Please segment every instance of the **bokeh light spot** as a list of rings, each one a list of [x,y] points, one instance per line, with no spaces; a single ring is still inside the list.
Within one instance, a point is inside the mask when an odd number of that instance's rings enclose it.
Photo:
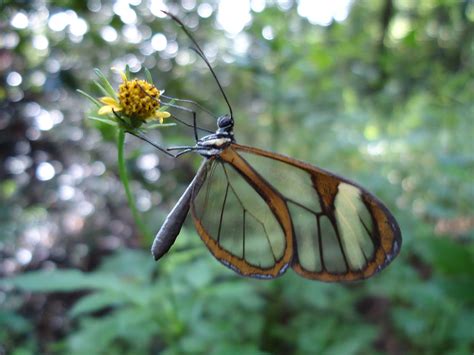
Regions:
[[[217,17],[217,21],[222,28],[230,34],[235,35],[242,31],[245,26],[249,23],[251,19],[250,10],[250,5],[248,0],[239,1],[227,0],[223,0],[219,3]]]
[[[17,46],[20,40],[20,39],[19,35],[15,32],[10,32],[12,33],[6,33],[0,34],[0,46],[2,46],[9,49],[13,48]]]
[[[12,26],[18,29],[25,29],[27,28],[29,24],[29,20],[26,14],[22,12],[17,12],[13,17],[10,22]]]
[[[266,5],[266,1],[264,0],[251,0],[250,5],[253,12],[259,13],[263,11],[265,9]]]
[[[114,42],[118,37],[117,31],[112,27],[110,26],[104,26],[100,31],[101,36],[105,41],[110,42]]]
[[[75,194],[75,190],[72,186],[66,185],[61,185],[58,192],[59,199],[66,201],[71,199],[73,198]]]
[[[151,13],[156,16],[160,18],[165,18],[167,15],[162,12],[162,10],[167,11],[168,9],[169,8],[165,5],[163,0],[150,0],[150,3],[149,8]]]
[[[274,34],[273,30],[271,26],[265,26],[262,30],[262,36],[267,40],[273,40],[274,38]]]
[[[64,12],[61,12],[54,14],[49,18],[48,25],[50,29],[54,31],[59,32],[63,31],[67,26],[69,23],[69,15]]]
[[[44,110],[41,110],[40,114],[35,117],[35,121],[36,127],[43,131],[47,131],[51,129],[54,125],[53,119],[48,111]]]
[[[42,35],[38,35],[34,36],[32,41],[33,45],[34,48],[38,50],[44,50],[48,48],[49,44],[49,42],[46,36]]]
[[[196,6],[196,0],[182,0],[181,4],[185,10],[192,11]]]
[[[156,167],[159,163],[159,159],[157,155],[155,154],[149,153],[151,154],[146,154],[139,157],[137,161],[137,166],[142,170],[148,170]]]
[[[71,23],[69,27],[69,30],[72,35],[79,37],[83,36],[87,31],[88,29],[88,25],[86,21],[84,19],[80,18],[75,18]]]
[[[213,12],[213,7],[208,3],[203,3],[199,5],[197,11],[199,16],[203,18],[207,18],[211,16]]]
[[[38,87],[43,86],[46,80],[46,75],[41,71],[37,70],[33,72],[30,77],[31,82],[33,85]]]
[[[330,25],[334,19],[340,22],[345,20],[349,13],[352,1],[352,0],[317,1],[311,0],[300,0],[298,4],[297,11],[300,16],[307,18],[310,23],[315,25],[326,26]]]
[[[36,170],[36,177],[41,181],[46,181],[50,180],[54,177],[56,173],[54,168],[53,165],[47,162],[43,162],[38,165],[38,166]]]
[[[13,87],[21,85],[22,81],[22,77],[19,73],[14,71],[14,72],[9,73],[6,79],[8,85]]]
[[[32,255],[31,251],[24,248],[19,248],[21,249],[18,249],[15,256],[16,256],[16,260],[17,260],[19,264],[24,265],[28,264],[31,260],[32,259]]]
[[[168,42],[166,36],[161,33],[158,33],[154,35],[151,40],[151,44],[152,48],[156,51],[161,51],[165,50],[168,44]]]

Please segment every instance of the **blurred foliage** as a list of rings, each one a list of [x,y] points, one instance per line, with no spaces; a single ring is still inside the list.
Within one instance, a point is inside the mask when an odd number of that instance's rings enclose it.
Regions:
[[[344,354],[377,353],[400,354],[471,354],[474,350],[474,217],[473,213],[474,133],[474,4],[468,0],[365,0],[352,3],[348,18],[325,26],[312,23],[298,9],[298,1],[267,1],[263,10],[252,0],[251,20],[239,35],[231,35],[218,27],[218,1],[167,1],[168,9],[184,20],[202,45],[223,84],[235,112],[237,141],[291,155],[358,181],[385,201],[400,222],[404,241],[400,256],[388,269],[368,281],[345,285],[317,283],[299,278],[290,271],[276,281],[244,280],[215,261],[207,252],[189,223],[168,256],[156,264],[148,252],[152,236],[142,236],[134,226],[118,176],[114,130],[84,119],[89,104],[74,90],[92,91],[93,67],[108,73],[110,66],[127,66],[140,77],[144,67],[150,69],[158,86],[171,96],[195,100],[220,115],[227,109],[204,63],[188,49],[190,43],[175,23],[159,14],[160,1],[0,1],[0,329],[0,353],[17,354],[56,353],[79,354],[205,353]],[[193,175],[199,159],[191,156],[171,161],[136,138],[127,137],[128,168],[132,176],[132,189],[149,230],[156,230]],[[183,127],[149,135],[152,140],[166,146],[193,143],[192,131]],[[214,130],[216,120],[200,111],[198,124]]]

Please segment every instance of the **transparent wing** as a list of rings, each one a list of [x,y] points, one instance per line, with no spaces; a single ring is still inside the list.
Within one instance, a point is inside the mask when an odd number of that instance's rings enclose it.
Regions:
[[[279,194],[284,201],[284,206],[290,213],[290,234],[286,239],[294,239],[292,263],[293,269],[304,277],[327,281],[340,281],[361,279],[369,277],[383,268],[398,254],[401,244],[401,236],[399,228],[394,218],[381,202],[371,194],[354,183],[308,164],[284,156],[249,147],[233,144],[220,155],[224,161],[235,161],[234,155],[237,155],[254,170],[255,174]]]
[[[214,158],[208,165],[205,180],[201,188],[195,192],[191,205],[191,210],[197,231],[207,246],[216,258],[226,265],[242,275],[263,278],[276,277],[285,271],[291,260],[292,252],[292,240],[287,240],[288,230],[282,225],[281,220],[289,220],[288,212],[283,209],[279,212],[273,206],[284,205],[284,201],[256,177],[253,182],[236,167]],[[274,201],[270,205],[267,201]]]

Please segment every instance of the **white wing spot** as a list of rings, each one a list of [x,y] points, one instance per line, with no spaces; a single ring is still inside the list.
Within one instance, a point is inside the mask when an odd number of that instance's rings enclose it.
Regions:
[[[359,218],[359,211],[364,208],[365,208],[360,199],[360,191],[357,187],[344,183],[340,183],[338,187],[338,192],[335,201],[335,214],[338,227],[342,240],[344,251],[351,269],[356,270],[362,269],[365,264],[365,258],[361,247],[364,241],[365,232]]]

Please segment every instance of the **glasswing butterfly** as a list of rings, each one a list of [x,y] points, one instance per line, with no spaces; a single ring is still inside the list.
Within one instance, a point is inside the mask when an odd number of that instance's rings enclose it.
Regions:
[[[203,59],[210,70],[229,108],[229,113],[217,118],[217,131],[198,139],[195,113],[193,113],[196,144],[192,146],[166,148],[166,152],[179,151],[174,157],[193,151],[199,153],[204,159],[194,178],[166,219],[153,241],[152,252],[156,260],[163,256],[173,244],[190,209],[197,232],[213,255],[222,263],[241,275],[259,278],[273,278],[283,274],[289,266],[304,278],[326,281],[349,281],[368,278],[386,267],[399,252],[401,245],[401,232],[395,219],[383,203],[372,194],[354,182],[298,160],[256,148],[237,144],[233,134],[234,121],[230,104],[209,62],[200,47],[181,21],[172,14],[164,12],[180,25],[196,47],[194,51]]]

